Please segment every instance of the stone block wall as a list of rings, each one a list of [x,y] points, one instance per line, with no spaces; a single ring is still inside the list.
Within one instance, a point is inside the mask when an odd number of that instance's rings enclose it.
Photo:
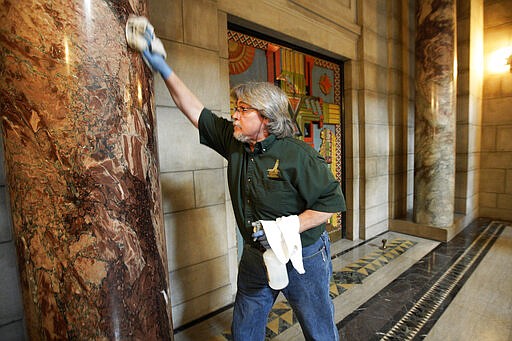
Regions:
[[[360,208],[358,238],[367,239],[387,230],[390,218],[405,216],[412,205],[413,161],[413,128],[414,106],[414,9],[408,2],[370,1],[360,1],[360,19],[362,34],[359,43],[360,58],[357,64],[359,80],[353,83],[358,83],[359,157],[359,168],[360,172],[359,187]],[[347,144],[355,142],[349,140]]]
[[[175,328],[231,303],[234,299],[237,263],[236,225],[232,217],[230,200],[225,180],[226,166],[224,159],[212,150],[199,144],[199,135],[197,130],[175,106],[160,76],[155,75],[155,94],[161,179],[171,288],[171,299],[173,314],[173,323]],[[229,117],[229,92],[227,54],[227,16],[219,12],[216,2],[204,0],[182,1],[162,1],[150,0],[150,21],[155,27],[156,34],[161,38],[168,53],[168,63],[203,103],[207,107],[218,114]]]
[[[25,334],[23,309],[17,264],[16,250],[13,239],[12,228],[8,198],[8,194],[6,188],[6,179],[4,165],[4,154],[3,139],[0,133],[0,274],[0,339],[5,340],[22,340],[26,339]]]
[[[512,104],[512,74],[505,65],[505,58],[512,53],[512,7],[508,0],[485,0],[484,23],[484,42],[485,68],[483,92],[482,129],[480,196],[480,215],[497,219],[512,220],[512,116],[511,112]],[[503,56],[501,62],[505,68],[500,72],[491,71],[489,63],[500,63],[500,61],[491,61],[490,57],[496,51],[508,48],[507,54]]]
[[[457,56],[458,60],[457,87],[456,175],[455,198],[455,214],[464,215],[467,224],[478,216],[478,210],[480,170],[480,148],[482,137],[481,133],[482,115],[482,100],[483,70],[482,66],[483,54],[483,0],[457,0]]]

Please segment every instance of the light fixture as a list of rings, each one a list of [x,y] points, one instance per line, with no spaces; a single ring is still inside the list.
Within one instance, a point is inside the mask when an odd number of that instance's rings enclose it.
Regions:
[[[507,72],[512,72],[512,46],[507,46],[494,51],[487,56],[487,72],[491,74],[497,74]]]

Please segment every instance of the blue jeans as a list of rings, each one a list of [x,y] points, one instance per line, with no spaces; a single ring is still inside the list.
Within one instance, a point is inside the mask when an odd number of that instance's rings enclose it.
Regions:
[[[330,242],[327,234],[325,231],[316,243],[303,248],[303,261],[306,272],[301,275],[294,269],[292,264],[288,261],[287,268],[289,279],[289,285],[281,290],[292,308],[300,324],[306,340],[333,341],[339,341],[339,335],[334,320],[334,307],[329,294],[329,285],[332,272],[332,265],[330,257]],[[265,333],[268,315],[279,293],[268,286],[266,271],[261,252],[245,244],[242,257],[239,265],[238,282],[238,288],[234,305],[232,331],[233,341],[261,341],[265,339]]]

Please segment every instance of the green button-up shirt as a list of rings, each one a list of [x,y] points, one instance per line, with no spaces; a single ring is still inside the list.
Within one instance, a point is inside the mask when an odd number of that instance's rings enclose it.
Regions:
[[[308,209],[325,212],[337,212],[346,210],[345,202],[339,183],[333,176],[324,159],[312,148],[304,142],[291,137],[279,139],[273,134],[255,145],[254,151],[250,150],[249,146],[233,138],[233,123],[215,115],[209,109],[203,109],[199,119],[200,142],[216,151],[228,161],[227,175],[229,189],[235,216],[240,231],[246,243],[252,243],[252,222],[259,220],[274,220],[279,217],[299,214]],[[325,229],[325,223],[301,233],[302,246],[307,246],[315,242]]]

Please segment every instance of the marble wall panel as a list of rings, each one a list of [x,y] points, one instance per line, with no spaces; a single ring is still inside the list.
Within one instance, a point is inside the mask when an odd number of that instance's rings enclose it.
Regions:
[[[233,297],[232,301],[234,301],[234,299],[237,289],[237,284],[236,286],[237,281],[238,271],[238,265],[240,257],[239,252],[236,247],[229,249],[228,258],[228,263],[229,269],[235,269],[235,271],[229,271],[229,282],[231,287],[232,297]]]
[[[227,13],[220,11],[217,12],[218,18],[218,34],[219,58],[226,59],[227,63],[229,58],[228,43],[227,37],[228,31],[227,26],[228,22],[228,18]],[[221,77],[227,77],[229,80],[229,71],[227,73],[221,72]],[[230,69],[227,64],[228,70]]]
[[[162,79],[156,76],[155,92],[158,120],[159,152],[162,174],[163,201],[166,212],[165,223],[168,234],[167,243],[169,250],[169,268],[173,271],[170,275],[172,281],[186,283],[193,277],[190,273],[201,274],[195,269],[206,268],[231,252],[235,252],[235,263],[227,261],[220,274],[225,274],[226,281],[236,275],[236,226],[224,177],[226,164],[225,160],[212,150],[199,144],[199,133],[175,106]],[[150,0],[150,13],[156,32],[163,32],[162,39],[168,54],[168,62],[172,68],[203,103],[206,107],[225,117],[229,117],[229,94],[227,28],[227,13],[217,10],[217,2],[200,0],[186,1],[166,1]],[[178,301],[173,303],[173,316],[177,327],[184,323],[231,303],[233,299],[231,284],[227,289],[217,289],[218,285],[200,277],[195,290],[187,290],[186,285],[179,285],[171,292]],[[167,9],[175,13],[163,13]]]
[[[511,194],[512,194],[512,170],[508,170],[506,174],[506,181],[505,192]]]
[[[359,74],[360,72],[361,62],[354,60],[349,60],[344,63],[344,77],[345,82],[343,83],[345,91],[352,90],[358,90],[361,85],[359,81],[360,79]]]
[[[184,42],[183,15],[183,1],[172,1],[148,0],[149,12],[149,18],[153,26],[154,26],[156,35],[162,39],[180,42]]]
[[[21,290],[19,284],[19,279],[15,247],[13,243],[0,243],[0,269],[2,269],[2,276],[0,276],[0,297],[0,301],[2,304],[0,306],[0,327],[14,321],[23,319],[23,311],[21,294]]]
[[[8,324],[0,327],[0,335],[2,335],[3,339],[8,340],[23,340],[28,339],[28,338],[25,331],[26,329],[22,320],[18,321],[15,321]]]
[[[229,74],[229,59],[221,59],[220,62],[220,85],[219,83],[220,92],[228,94],[230,93]],[[219,100],[220,102],[220,111],[219,115],[224,117],[230,119],[230,101],[229,96],[220,96]],[[226,167],[227,165],[227,159],[226,161]]]
[[[7,190],[5,186],[0,186],[0,243],[8,242],[12,240],[11,222],[10,215],[10,208],[7,201],[8,199]]]
[[[389,123],[390,119],[388,112],[388,96],[384,93],[380,93],[364,90],[365,115],[364,122],[368,124],[379,124],[386,125]]]
[[[367,157],[372,157],[388,155],[389,153],[389,127],[386,125],[382,125],[368,124],[366,127],[366,132],[367,139],[365,147]]]
[[[386,68],[372,63],[364,63],[364,84],[366,89],[371,90],[378,93],[386,93],[388,86],[388,73]]]
[[[226,219],[227,235],[227,239],[228,249],[238,248],[237,247],[237,226],[233,210],[231,201],[226,201]]]
[[[468,191],[467,184],[467,172],[457,172],[456,175],[456,181],[458,186],[456,186],[455,191],[455,197],[466,197],[467,191]]]
[[[389,198],[388,197],[388,186],[389,178],[388,174],[383,176],[375,177],[366,179],[366,183],[365,187],[366,193],[366,207],[372,207],[380,205],[387,202]]]
[[[494,208],[481,207],[479,211],[480,216],[485,217],[494,217],[494,219],[496,219],[508,221],[512,221],[512,210],[508,209]]]
[[[466,95],[458,95],[457,98],[456,108],[457,108],[456,114],[457,120],[457,125],[461,124],[468,123],[469,103],[468,98],[468,94],[464,94]]]
[[[210,313],[226,306],[226,302],[232,302],[234,298],[232,291],[231,286],[225,286],[215,290],[214,290],[207,295],[203,295],[196,297],[191,300],[182,303],[173,307],[173,324],[176,326],[181,326],[198,318],[199,317],[204,316]],[[218,335],[225,330],[220,330]]]
[[[224,177],[225,171],[224,167],[219,169],[207,170],[198,170],[194,172],[195,195],[196,207],[201,207],[225,203],[225,179]]]
[[[218,51],[219,47],[218,42],[217,3],[209,0],[188,0],[183,2],[183,16],[186,18],[200,18],[200,24],[195,20],[184,20],[184,43],[190,45],[210,50]]]
[[[217,205],[174,213],[165,215],[166,235],[167,239],[169,268],[171,272],[178,269],[203,262],[227,254],[227,235],[225,211],[225,204]]]
[[[0,186],[4,186],[6,181],[5,174],[5,169],[4,152],[4,148],[3,137],[1,133],[0,135]]]
[[[469,94],[469,90],[470,82],[469,84],[470,78],[470,74],[469,70],[467,72],[466,70],[459,72],[457,75],[457,84],[461,83],[457,90],[460,90],[460,94],[468,95]]]
[[[388,62],[388,58],[387,51],[388,53],[387,43],[387,39],[378,35],[374,32],[366,28],[363,28],[363,51],[365,61],[377,64],[383,66],[387,66]]]
[[[504,77],[503,78],[501,74],[497,74],[493,75],[488,75],[485,77],[483,91],[483,96],[486,98],[493,98],[502,96],[502,80]]]
[[[512,152],[491,152],[489,153],[482,153],[481,158],[481,163],[483,168],[491,170],[494,169],[512,169]]]
[[[510,108],[512,108],[512,97],[500,97],[496,98],[484,98],[483,103],[483,123],[487,125],[504,124],[512,124],[512,115],[510,115]]]
[[[125,23],[130,14],[147,14],[145,1],[98,1],[70,2],[62,0],[49,2],[37,1],[5,2],[0,10],[0,48],[2,52],[0,82],[1,119],[4,140],[11,208],[28,332],[31,339],[105,339],[122,338],[172,339],[169,306],[165,295],[168,291],[165,241],[161,208],[151,74],[138,54],[128,49],[125,39]]]
[[[504,97],[512,97],[512,77],[502,77],[500,80],[500,95]]]
[[[508,0],[500,0],[492,1],[484,0],[485,5],[484,20],[486,27],[499,26],[505,24],[510,24],[510,18],[512,18],[512,9]]]
[[[469,110],[468,121],[472,123],[475,127],[481,127],[482,123],[482,83],[480,83],[480,91],[475,91],[471,90],[471,93],[469,97]],[[473,151],[480,151],[480,143],[475,143]]]
[[[295,0],[291,0],[289,1],[305,8],[309,11],[313,13],[317,14],[328,19],[333,22],[341,25],[345,20],[352,23],[356,23],[357,13],[357,5],[356,0],[327,0],[321,1]]]
[[[493,25],[489,27],[486,27],[484,35],[485,35],[484,54],[486,55],[497,50],[508,46],[512,40],[512,34],[509,27],[510,23],[502,25]]]
[[[362,7],[363,5],[365,15],[362,18],[362,25],[378,35],[380,35],[385,39],[388,29],[388,14],[385,2],[381,1],[363,1]]]
[[[458,124],[457,127],[457,138],[456,151],[459,153],[464,153],[468,150],[469,136],[469,125],[465,124]]]
[[[359,216],[360,200],[361,182],[358,175],[356,178],[351,178],[347,177],[345,185],[345,197],[347,205],[347,211],[345,214],[347,225],[352,227],[347,229],[347,238],[351,240],[359,239]],[[354,159],[352,163],[359,165],[358,159]]]
[[[194,187],[194,173],[191,171],[184,171],[182,172],[174,172],[162,173],[160,177],[161,181],[163,208],[163,213],[168,213],[195,208]]]
[[[386,219],[374,224],[366,224],[365,227],[364,231],[360,231],[360,234],[362,238],[366,240],[374,237],[386,231],[388,231],[389,227],[389,221],[387,217]]]
[[[502,169],[493,169],[483,168],[481,171],[481,176],[483,180],[480,185],[480,191],[482,192],[499,193],[503,193],[504,189],[503,185],[505,182],[506,174],[506,170]]]
[[[189,171],[197,169],[213,169],[223,167],[223,158],[211,149],[199,143],[199,132],[177,108],[157,107],[159,148],[160,168],[162,172],[174,172]]]
[[[498,194],[497,199],[497,208],[508,210],[512,210],[512,195],[508,194]]]
[[[457,52],[457,63],[460,71],[461,67],[464,71],[469,70],[470,60],[470,44],[469,40],[464,40],[466,41],[458,41]],[[459,35],[460,23],[457,27],[458,31],[457,32]]]
[[[497,127],[495,126],[483,126],[482,129],[482,135],[486,137],[482,140],[481,148],[482,152],[493,151],[497,150],[496,149],[496,141]]]
[[[340,22],[339,20],[334,22],[308,12],[301,7],[291,5],[290,1],[228,0],[216,0],[220,11],[231,14],[233,19],[243,23],[249,28],[264,29],[263,33],[272,35],[279,39],[284,39],[288,41],[325,54],[331,57],[338,58],[357,59],[357,40],[362,32],[359,23],[351,23],[347,21]],[[309,4],[312,2],[304,1]]]
[[[512,125],[503,125],[497,128],[497,141],[496,150],[502,152],[511,152],[512,150]]]
[[[228,257],[227,254],[220,257],[214,258],[198,264],[176,270],[170,273],[171,288],[173,288],[171,300],[175,306],[184,302],[218,289],[222,287],[230,284],[229,279]]]
[[[456,164],[456,168],[457,172],[467,172],[468,170],[468,158],[467,154],[460,153],[462,154],[458,155],[457,154]]]
[[[468,163],[468,169],[478,174],[481,168],[481,154],[479,153],[474,153],[470,155],[469,154]]]
[[[163,40],[164,46],[168,55],[167,61],[172,69],[173,69],[206,107],[212,110],[220,110],[223,106],[226,100],[226,94],[229,98],[229,92],[225,94],[226,88],[226,84],[221,84],[219,57],[218,52],[170,41]],[[155,95],[156,105],[161,106],[175,106],[161,77],[155,77]],[[194,19],[194,23],[197,23],[197,19]],[[218,40],[217,35],[214,40]],[[225,78],[223,82],[227,82]]]

